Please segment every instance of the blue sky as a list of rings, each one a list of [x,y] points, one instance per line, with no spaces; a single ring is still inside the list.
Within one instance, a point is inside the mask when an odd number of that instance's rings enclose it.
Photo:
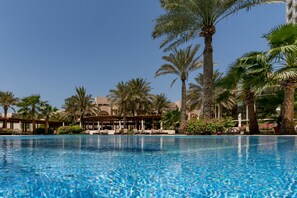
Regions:
[[[66,98],[74,94],[76,86],[84,86],[92,96],[106,96],[115,86],[119,81],[127,81],[132,78],[143,77],[150,83],[155,94],[163,92],[173,101],[180,100],[180,83],[178,82],[170,89],[170,84],[175,76],[162,76],[154,79],[154,72],[164,63],[161,58],[164,54],[159,47],[161,39],[153,40],[151,35],[154,25],[153,20],[162,13],[158,0],[47,0],[10,0],[0,2],[0,91],[12,91],[18,97],[24,97],[33,94],[40,94],[43,100],[48,100],[50,104],[60,108]],[[261,36],[272,28],[285,22],[285,4],[258,6],[249,12],[243,11],[222,21],[217,27],[217,32],[214,38],[214,60],[217,64],[216,68],[223,72],[227,70],[229,64],[246,52],[257,50],[266,50],[266,42]],[[202,43],[202,39],[195,39],[192,43]],[[189,83],[194,78],[195,72],[190,77]]]

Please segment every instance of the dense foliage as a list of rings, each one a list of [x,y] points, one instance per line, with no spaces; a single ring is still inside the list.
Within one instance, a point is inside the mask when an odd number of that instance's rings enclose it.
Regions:
[[[51,135],[54,134],[54,130],[50,128],[49,127],[46,132],[46,129],[47,128],[41,127],[40,127],[36,129],[36,134],[39,135],[43,135],[47,134]]]
[[[217,70],[215,70],[213,76],[213,102],[215,106],[215,118],[221,118],[222,116],[223,110],[222,112],[223,108],[225,113],[228,110],[230,110],[236,106],[236,97],[235,95],[236,89],[231,88],[229,89],[224,88],[222,84],[222,79],[223,73],[222,73]],[[202,107],[204,97],[205,98],[203,94],[203,82],[204,76],[202,73],[198,73],[194,79],[194,83],[189,83],[189,89],[187,93],[187,106],[190,110],[201,109]]]
[[[227,118],[225,119],[214,119],[210,120],[196,119],[189,120],[187,124],[185,124],[184,129],[185,133],[191,135],[203,135],[220,134],[224,133],[226,130],[227,129],[234,126],[235,124],[232,120],[232,118]]]
[[[180,125],[180,120],[181,114],[179,110],[177,109],[175,110],[166,112],[162,117],[163,127],[166,130],[178,130],[178,129]]]
[[[6,128],[0,128],[0,135],[13,135],[16,131],[14,129]]]

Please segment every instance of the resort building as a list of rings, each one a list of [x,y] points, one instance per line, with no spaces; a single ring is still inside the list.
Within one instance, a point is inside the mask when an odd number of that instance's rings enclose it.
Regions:
[[[107,97],[102,96],[98,96],[96,97],[95,98],[95,104],[99,106],[101,111],[99,116],[89,116],[84,119],[85,122],[87,126],[86,128],[89,129],[99,129],[114,130],[123,129],[124,123],[124,117],[118,115],[118,108],[117,106],[113,106]],[[130,115],[125,118],[127,122],[128,129],[134,129],[132,128],[141,129],[147,129],[154,128],[154,123],[157,122],[159,123],[161,119],[161,115],[148,115],[132,116]]]
[[[95,99],[95,104],[99,106],[101,111],[100,115],[117,115],[118,111],[118,107],[117,106],[113,106],[110,101],[109,101],[107,97],[101,96],[97,96]],[[181,105],[180,101],[175,101],[177,102],[172,102],[167,110],[170,111],[177,109],[181,110],[180,109]]]
[[[287,0],[286,13],[286,19],[287,23],[297,23],[297,0]]]
[[[95,99],[95,104],[99,106],[101,111],[101,115],[116,115],[117,113],[117,108],[116,106],[112,106],[112,105],[108,99],[109,98],[105,97],[97,96]]]

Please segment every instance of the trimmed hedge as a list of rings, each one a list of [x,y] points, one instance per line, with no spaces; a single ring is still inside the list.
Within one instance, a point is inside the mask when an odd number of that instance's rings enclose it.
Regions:
[[[58,128],[57,133],[58,134],[79,134],[84,131],[83,130],[80,126],[76,125],[72,126],[62,126]]]

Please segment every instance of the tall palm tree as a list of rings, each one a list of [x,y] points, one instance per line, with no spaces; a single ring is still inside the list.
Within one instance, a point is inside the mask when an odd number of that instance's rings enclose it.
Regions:
[[[214,86],[213,93],[213,103],[220,108],[218,108],[220,112],[220,110],[221,106],[227,109],[231,109],[236,105],[236,101],[234,89],[227,90],[222,87],[221,84],[220,85],[223,73],[221,73],[217,70],[215,70],[213,76],[213,88]],[[201,72],[194,78],[195,82],[196,83],[190,83],[189,85],[189,89],[187,95],[187,99],[188,106],[190,110],[199,109],[203,108],[202,107],[204,95],[203,97],[203,82],[204,76]],[[219,111],[217,117],[219,117],[220,113]]]
[[[230,68],[227,75],[224,80],[227,88],[235,87],[239,87],[239,92],[241,92],[244,96],[248,111],[249,122],[249,126],[250,134],[259,134],[259,129],[255,107],[255,103],[256,95],[260,89],[267,84],[272,74],[272,70],[271,57],[267,58],[264,53],[260,52],[251,52],[244,55],[235,62]]]
[[[167,110],[165,109],[168,109],[171,103],[171,102],[164,93],[160,93],[162,94],[155,95],[153,101],[153,109],[158,113],[156,114],[160,115],[165,111]]]
[[[66,107],[65,111],[69,113],[73,113],[79,117],[80,125],[82,127],[84,127],[83,122],[84,117],[87,115],[99,115],[100,111],[100,109],[95,103],[94,99],[91,94],[87,94],[86,89],[83,87],[76,87],[76,94],[66,99],[64,107]]]
[[[48,134],[49,122],[50,117],[54,115],[54,113],[58,111],[58,109],[50,105],[46,102],[42,102],[41,105],[41,113],[43,118],[44,116],[45,122],[45,134]]]
[[[167,46],[167,49],[175,48],[177,46],[199,36],[204,37],[204,50],[203,54],[204,58],[204,65],[203,69],[204,75],[203,90],[205,99],[203,101],[203,114],[205,118],[212,118],[212,95],[213,55],[212,38],[216,31],[216,24],[227,17],[236,13],[243,8],[248,10],[254,6],[267,3],[280,2],[284,2],[284,0],[209,0],[160,0],[161,6],[165,11],[165,13],[157,18],[152,37],[157,38],[162,36],[166,36],[164,41],[162,42],[161,47]]]
[[[130,99],[131,103],[129,107],[133,114],[134,115],[138,115],[143,114],[150,113],[151,107],[152,105],[153,95],[150,93],[152,88],[151,87],[149,81],[148,83],[145,79],[139,78],[135,78],[137,79],[132,79],[128,81],[128,85],[130,88]]]
[[[190,73],[198,69],[202,64],[199,60],[200,56],[196,57],[195,57],[199,49],[199,45],[196,45],[192,48],[191,44],[190,46],[183,50],[181,49],[175,49],[167,56],[163,56],[162,59],[168,62],[160,67],[155,73],[155,77],[163,75],[172,74],[178,77],[172,81],[171,87],[179,77],[182,83],[181,96],[181,125],[182,127],[184,120],[185,122],[186,114],[186,80],[187,80]]]
[[[296,133],[294,129],[294,95],[297,83],[297,24],[285,24],[277,27],[271,30],[268,34],[264,35],[267,40],[270,49],[267,53],[271,56],[275,57],[276,62],[278,66],[274,74],[273,79],[277,81],[284,91],[284,98],[282,107],[282,123],[281,127],[283,133],[294,134]]]
[[[79,120],[79,115],[77,113],[77,105],[75,103],[74,96],[72,96],[70,97],[65,99],[64,101],[64,105],[61,107],[66,110],[65,111],[59,114],[59,119],[66,120],[68,120],[73,123],[77,122],[78,118]]]
[[[116,89],[113,89],[108,92],[110,92],[108,96],[107,96],[109,100],[110,100],[112,105],[116,105],[118,108],[118,114],[123,116],[124,125],[124,129],[128,128],[127,127],[126,117],[127,117],[129,106],[131,103],[130,97],[131,91],[131,86],[126,82],[122,82],[124,81],[120,82],[116,85]]]
[[[7,113],[9,108],[10,108],[14,111],[16,110],[12,107],[15,105],[16,105],[19,100],[19,99],[15,97],[13,93],[8,91],[2,92],[4,91],[0,91],[0,106],[2,106],[4,111],[4,117],[3,128],[6,128],[7,126]]]
[[[33,129],[33,133],[37,132],[36,131],[36,119],[38,119],[40,117],[41,113],[41,106],[42,102],[40,99],[40,95],[30,95],[32,96],[25,97],[21,99],[17,106],[19,107],[18,114],[22,116],[23,118],[32,120]]]

